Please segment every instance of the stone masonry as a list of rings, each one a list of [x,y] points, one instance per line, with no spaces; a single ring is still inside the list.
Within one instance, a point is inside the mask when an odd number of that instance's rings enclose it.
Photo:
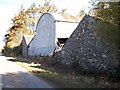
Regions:
[[[101,38],[97,35],[96,30],[97,30],[96,25],[97,25],[95,17],[92,17],[88,15],[85,15],[82,20],[79,24],[75,31],[73,33],[67,41],[60,52],[58,52],[55,56],[56,61],[65,65],[71,67],[75,66],[79,68],[79,70],[90,71],[88,72],[99,73],[108,71],[108,69],[112,68],[114,64],[114,61],[112,61],[113,59],[110,53],[109,52],[108,48],[106,48],[105,44],[106,44],[105,42],[101,40]],[[115,63],[117,63],[116,60]]]

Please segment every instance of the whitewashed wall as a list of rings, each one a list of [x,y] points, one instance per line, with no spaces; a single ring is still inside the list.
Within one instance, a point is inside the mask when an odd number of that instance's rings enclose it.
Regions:
[[[78,25],[78,23],[74,23],[60,22],[56,22],[56,37],[59,38],[69,38],[70,36],[76,28]]]
[[[56,33],[55,32],[55,25],[54,21],[55,21],[53,16],[50,14],[47,13],[43,15],[38,22],[36,29],[36,35],[33,40],[30,44],[28,50],[28,55],[33,56],[39,56],[37,55],[45,56],[52,55],[54,50],[56,46],[55,37]]]

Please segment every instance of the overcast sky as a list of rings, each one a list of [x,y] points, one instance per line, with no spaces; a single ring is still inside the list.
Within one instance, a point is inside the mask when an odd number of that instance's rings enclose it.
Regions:
[[[0,0],[0,45],[4,45],[4,43],[2,42],[4,35],[6,32],[6,31],[11,25],[10,23],[12,18],[15,16],[16,13],[17,15],[20,10],[21,5],[23,5],[26,10],[29,6],[30,7],[31,4],[34,3],[38,5],[42,5],[45,1],[46,0]],[[60,11],[63,9],[67,9],[67,12],[70,14],[78,14],[81,9],[83,9],[87,12],[88,12],[89,2],[91,0],[51,0],[52,3],[55,4],[59,12]]]

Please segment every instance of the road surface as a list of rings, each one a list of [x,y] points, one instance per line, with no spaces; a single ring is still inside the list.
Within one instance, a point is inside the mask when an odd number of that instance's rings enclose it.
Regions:
[[[6,60],[9,58],[2,56],[0,56],[0,88],[2,85],[2,88],[53,88],[52,86],[43,80],[39,78],[28,72],[29,71],[19,65],[13,62]]]

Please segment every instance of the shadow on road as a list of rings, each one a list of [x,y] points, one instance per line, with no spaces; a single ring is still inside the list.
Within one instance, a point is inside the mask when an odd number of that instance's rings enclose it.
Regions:
[[[22,71],[15,73],[10,73],[2,74],[2,88],[52,88],[52,86],[51,86],[41,79],[39,79],[31,74],[25,73],[27,72],[20,72]]]
[[[19,65],[11,61],[12,60],[14,60],[14,58],[10,57],[0,56],[0,77],[2,74],[2,87],[5,88],[53,88],[53,86],[47,83],[47,82],[42,79],[35,76],[27,70]]]

